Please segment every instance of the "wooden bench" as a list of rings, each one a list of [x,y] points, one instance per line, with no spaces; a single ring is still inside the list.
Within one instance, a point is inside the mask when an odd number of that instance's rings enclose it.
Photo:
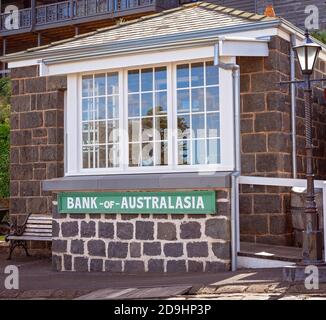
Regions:
[[[12,253],[16,247],[23,247],[27,256],[29,255],[27,248],[27,241],[52,241],[52,217],[48,216],[34,215],[29,214],[22,225],[18,225],[16,220],[10,227],[10,233],[5,237],[6,241],[10,241],[10,250],[8,260],[11,260]]]

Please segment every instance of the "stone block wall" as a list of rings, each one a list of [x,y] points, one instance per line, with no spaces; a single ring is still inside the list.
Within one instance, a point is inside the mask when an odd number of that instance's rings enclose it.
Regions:
[[[64,176],[63,154],[64,132],[64,91],[66,87],[66,76],[38,77],[38,66],[31,66],[11,70],[12,87],[11,110],[11,128],[10,139],[11,143],[10,156],[10,214],[12,219],[22,219],[27,213],[40,214],[51,214],[51,194],[41,190],[41,184],[42,180],[60,177]]]
[[[229,189],[217,191],[218,214],[214,215],[102,215],[77,214],[63,215],[57,214],[57,207],[53,205],[53,243],[52,247],[53,257],[53,269],[60,271],[94,272],[129,273],[148,273],[208,272],[229,271],[231,262],[230,205],[230,194]]]
[[[289,80],[290,76],[290,43],[278,37],[273,37],[269,45],[269,56],[265,58],[252,58],[242,57],[238,59],[241,69],[241,139],[242,175],[287,178],[292,178],[292,144],[290,90],[288,85],[280,86],[277,82]],[[243,185],[241,189],[240,202],[240,225],[242,241],[256,242],[279,245],[293,245],[293,231],[291,217],[290,188],[286,188],[262,186],[249,186]],[[326,150],[325,146],[326,128],[325,108],[323,104],[323,91],[318,85],[314,85],[314,115],[314,143],[316,147],[314,154],[314,162],[317,179],[326,179]],[[297,103],[296,118],[297,142],[297,156],[298,178],[305,178],[305,138],[303,86],[298,85],[296,92]],[[314,78],[322,78],[325,74],[325,62],[318,60]],[[296,77],[301,80],[301,72],[297,63],[296,68]]]

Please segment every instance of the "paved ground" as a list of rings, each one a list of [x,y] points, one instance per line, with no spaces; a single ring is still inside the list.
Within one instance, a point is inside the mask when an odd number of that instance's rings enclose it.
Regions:
[[[307,291],[302,284],[293,285],[286,283],[282,283],[282,269],[240,270],[234,273],[229,272],[216,274],[190,274],[148,275],[112,275],[104,273],[60,273],[51,271],[51,258],[19,257],[9,262],[4,254],[0,254],[0,299],[72,299],[92,293],[97,299],[109,298],[108,291],[113,292],[116,299],[130,299],[143,296],[150,299],[149,292],[158,292],[150,288],[163,288],[173,296],[158,296],[153,298],[200,299],[223,299],[234,300],[251,299],[255,300],[276,299],[326,299],[326,285],[322,285],[319,291]],[[9,263],[18,266],[20,275],[20,290],[5,290],[4,285],[5,278],[4,269]],[[172,287],[190,287],[184,295],[175,297],[172,293]],[[106,291],[106,295],[100,294]]]

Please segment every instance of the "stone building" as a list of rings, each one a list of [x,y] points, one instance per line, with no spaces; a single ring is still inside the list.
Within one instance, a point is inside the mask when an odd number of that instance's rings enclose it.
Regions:
[[[269,244],[292,245],[293,232],[289,214],[290,190],[286,188],[246,186],[240,188],[240,225],[235,226],[236,209],[233,195],[237,196],[236,175],[293,178],[293,159],[296,158],[298,176],[304,177],[304,113],[302,89],[295,90],[296,112],[296,135],[292,136],[290,88],[278,82],[290,79],[291,37],[300,43],[304,37],[303,33],[287,21],[232,9],[204,2],[199,2],[107,28],[42,47],[8,55],[1,59],[10,66],[12,83],[11,146],[11,198],[10,213],[13,218],[31,213],[53,215],[53,265],[56,270],[126,272],[213,272],[230,270],[234,251],[241,232],[241,240]],[[315,165],[318,178],[326,179],[326,158],[325,143],[326,121],[322,88],[314,87],[314,117]],[[324,76],[326,55],[323,49],[316,67],[316,77]],[[296,157],[293,157],[292,138],[296,141]],[[237,81],[237,64],[240,71],[240,88]],[[296,77],[301,77],[296,65]],[[242,121],[238,127],[239,113]]]

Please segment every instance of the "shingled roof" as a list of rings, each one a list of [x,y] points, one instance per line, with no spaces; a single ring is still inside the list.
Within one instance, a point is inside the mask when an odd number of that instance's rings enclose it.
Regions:
[[[222,6],[206,2],[198,2],[187,4],[177,8],[164,11],[160,13],[121,23],[110,27],[99,29],[97,31],[77,36],[61,41],[54,42],[48,45],[29,49],[23,52],[11,54],[5,57],[5,60],[26,54],[31,58],[31,53],[38,55],[42,53],[46,55],[53,54],[70,50],[76,50],[88,48],[96,48],[97,46],[114,44],[128,42],[152,39],[161,40],[167,37],[171,37],[179,35],[190,35],[200,32],[207,32],[218,29],[226,30],[236,28],[242,28],[246,26],[268,23],[274,21],[280,21],[280,18],[274,17],[268,17],[231,8],[227,8]]]

